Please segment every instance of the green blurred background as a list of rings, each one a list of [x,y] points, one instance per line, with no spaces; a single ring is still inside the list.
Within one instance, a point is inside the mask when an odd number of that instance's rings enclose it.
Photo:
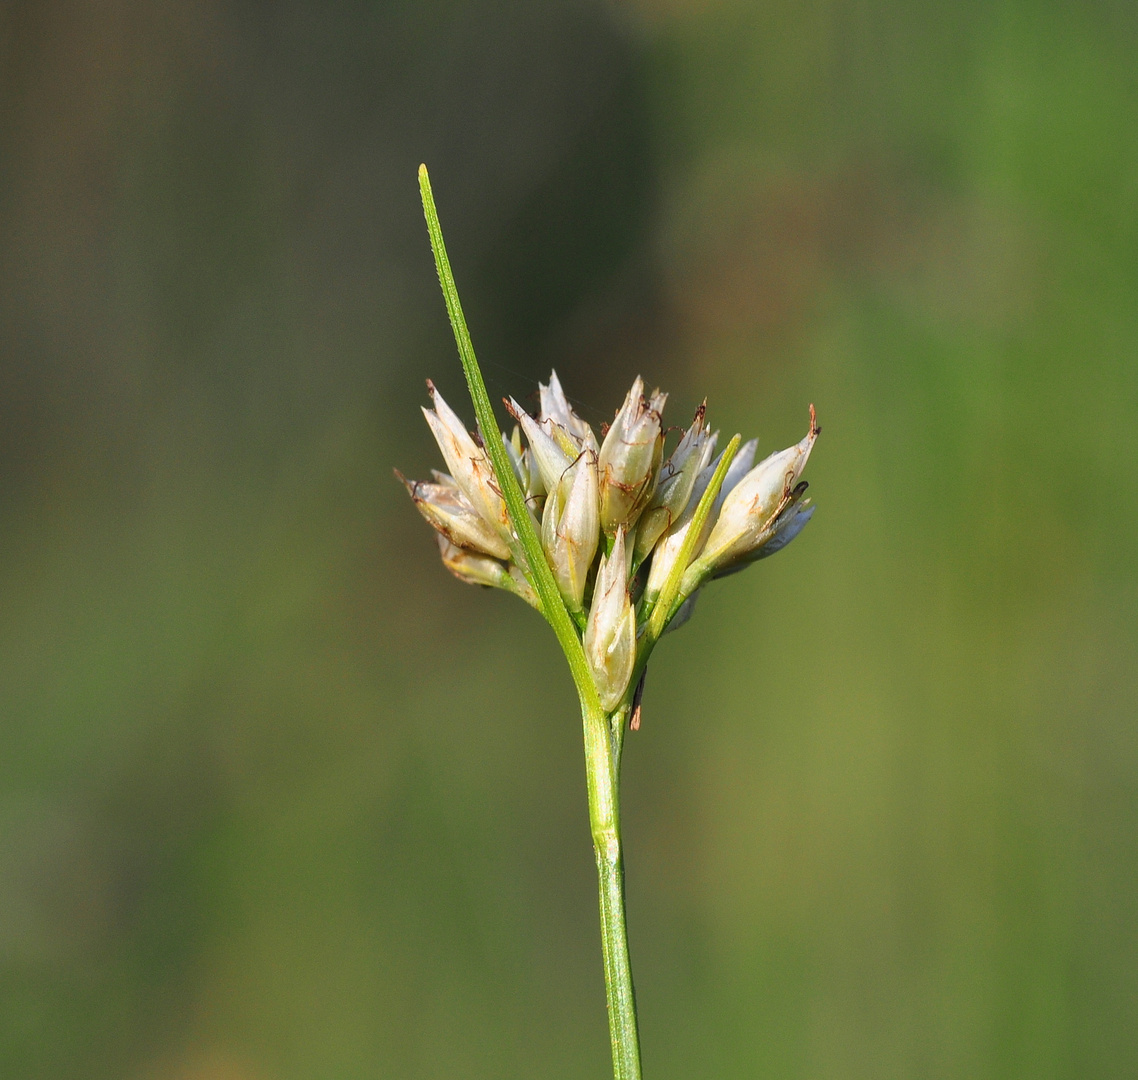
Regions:
[[[635,374],[671,390],[669,418],[682,424],[706,394],[716,426],[759,436],[764,453],[800,438],[813,400],[824,430],[808,472],[819,514],[791,550],[710,590],[690,626],[663,644],[624,763],[630,930],[649,1078],[1122,1078],[1138,1072],[1138,8],[1121,0],[935,5],[902,0],[483,3],[34,0],[0,7],[0,1076],[14,1080],[260,1080],[603,1077],[610,1067],[575,695],[553,637],[527,607],[449,579],[391,467],[422,477],[437,455],[420,413],[426,375],[472,420],[429,253],[414,171],[428,161],[472,330],[494,395],[530,396],[553,364],[592,422],[609,417]]]

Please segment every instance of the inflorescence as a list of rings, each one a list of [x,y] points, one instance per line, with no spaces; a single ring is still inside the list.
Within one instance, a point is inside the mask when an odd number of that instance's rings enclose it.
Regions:
[[[599,444],[591,426],[573,411],[554,371],[548,384],[540,384],[540,410],[534,418],[511,398],[504,403],[517,424],[503,442],[563,601],[580,635],[601,705],[611,713],[629,704],[631,682],[661,634],[688,620],[701,586],[781,550],[802,531],[814,512],[801,475],[819,431],[811,405],[809,431],[801,441],[754,464],[757,439],[739,446],[738,436],[716,457],[718,434],[707,427],[705,402],[665,461],[662,414],[667,395],[657,390],[647,397],[638,377]],[[511,590],[542,612],[542,605],[481,435],[471,433],[429,381],[434,408],[423,410],[450,472],[432,471],[433,481],[408,481],[398,473],[423,517],[435,528],[444,566],[463,582]]]

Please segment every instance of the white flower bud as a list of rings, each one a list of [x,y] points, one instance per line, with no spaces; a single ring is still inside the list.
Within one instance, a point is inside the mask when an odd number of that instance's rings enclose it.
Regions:
[[[644,398],[642,380],[638,376],[606,435],[600,450],[599,463],[601,508],[600,513],[602,529],[609,535],[621,524],[627,529],[633,525],[654,492],[663,444],[661,413],[667,398],[665,394],[655,390],[650,401]]]
[[[593,451],[584,450],[562,475],[560,482],[551,487],[543,512],[541,532],[543,547],[560,592],[573,611],[582,611],[586,580],[599,543],[598,486],[596,456]]]
[[[428,380],[428,385],[435,407],[433,411],[424,408],[423,412],[456,483],[476,511],[505,538],[511,535],[508,514],[490,461],[484,449],[476,443],[459,418],[446,403],[433,384]]]
[[[584,648],[602,707],[610,711],[618,705],[628,687],[635,662],[636,648],[635,614],[628,592],[627,561],[623,528],[618,528],[612,550],[600,563],[591,607],[583,639]]]
[[[579,454],[579,450],[566,434],[560,442],[548,432],[556,429],[553,422],[540,423],[528,415],[514,399],[510,398],[506,403],[508,411],[519,423],[528,443],[546,492],[552,492],[561,482],[562,478]],[[572,449],[571,454],[563,448],[567,439]]]
[[[651,551],[657,541],[679,517],[687,506],[697,479],[710,460],[716,445],[718,433],[711,433],[705,423],[706,401],[698,408],[693,422],[660,470],[655,492],[647,508],[640,517],[635,540],[635,565],[641,563]]]
[[[461,490],[452,483],[432,483],[409,481],[396,470],[396,475],[406,487],[420,513],[436,530],[455,545],[502,559],[510,558],[510,550],[501,537],[475,510]]]
[[[571,407],[559,381],[556,371],[552,369],[549,385],[539,383],[540,411],[541,422],[552,421],[568,432],[577,442],[580,448],[599,449],[595,436],[591,428]]]
[[[800,442],[765,459],[743,477],[725,499],[717,519],[699,560],[710,568],[722,567],[730,564],[754,549],[765,540],[764,534],[775,518],[792,501],[797,480],[805,466],[819,431],[812,406],[810,431]]]

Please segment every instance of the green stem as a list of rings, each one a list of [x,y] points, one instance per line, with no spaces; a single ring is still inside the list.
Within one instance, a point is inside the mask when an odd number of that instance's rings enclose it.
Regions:
[[[610,721],[601,711],[583,710],[583,719],[590,823],[598,874],[602,944],[610,1034],[615,1080],[641,1080],[640,1055],[634,991],[628,949],[624,903],[624,880],[619,811],[619,741],[627,714],[622,711]]]
[[[599,874],[602,944],[615,1080],[641,1080],[635,1006],[625,927],[622,862],[619,823],[619,759],[627,708],[609,717],[602,709],[580,638],[580,631],[560,595],[503,444],[470,337],[449,262],[426,167],[420,165],[419,182],[427,226],[446,305],[475,411],[529,578],[539,598],[543,612],[563,648],[579,697],[583,713],[590,822]]]

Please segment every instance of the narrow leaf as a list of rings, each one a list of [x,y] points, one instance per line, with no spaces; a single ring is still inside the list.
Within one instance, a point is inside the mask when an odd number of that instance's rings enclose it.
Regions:
[[[511,523],[525,556],[528,572],[546,615],[568,660],[582,703],[598,713],[600,705],[579,636],[562,599],[525,502],[525,497],[509,460],[477,360],[465,319],[447,254],[427,170],[425,165],[420,165],[418,175],[423,206],[439,279],[477,420],[505,502]]]

